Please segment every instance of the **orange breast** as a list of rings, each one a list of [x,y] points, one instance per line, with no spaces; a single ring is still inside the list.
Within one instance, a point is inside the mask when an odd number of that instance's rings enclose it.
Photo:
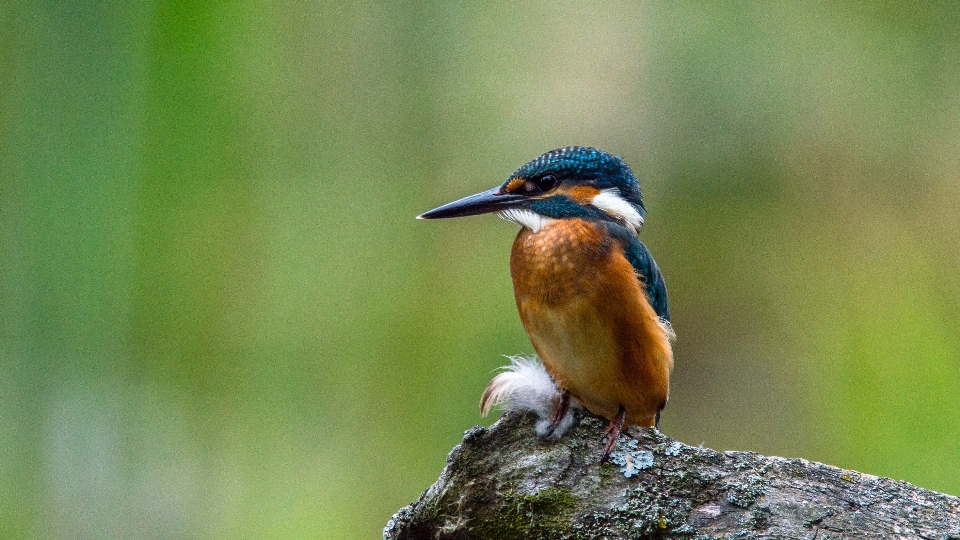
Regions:
[[[672,353],[667,333],[650,304],[632,267],[619,244],[607,235],[603,226],[583,219],[554,220],[536,233],[524,227],[516,237],[511,256],[511,272],[520,317],[535,349],[559,385],[566,389],[592,412],[613,419],[622,404],[626,411],[626,424],[652,426],[656,413],[668,397]]]

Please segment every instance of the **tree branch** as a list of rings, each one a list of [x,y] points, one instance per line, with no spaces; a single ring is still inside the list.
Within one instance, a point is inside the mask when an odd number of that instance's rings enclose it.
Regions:
[[[581,412],[576,426],[559,440],[546,440],[534,435],[534,415],[509,412],[490,428],[475,427],[465,433],[463,442],[452,450],[439,480],[411,505],[400,510],[383,530],[385,540],[421,539],[686,538],[911,538],[960,540],[960,498],[925,490],[909,484],[799,459],[760,456],[751,452],[722,452],[684,445],[653,430],[630,428],[608,463],[599,465],[605,420]]]

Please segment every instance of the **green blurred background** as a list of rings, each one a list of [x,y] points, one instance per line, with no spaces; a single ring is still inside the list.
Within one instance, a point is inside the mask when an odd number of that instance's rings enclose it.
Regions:
[[[666,433],[690,444],[809,458],[960,495],[960,9],[955,2],[850,4],[552,3],[218,1],[6,1],[0,11],[0,538],[369,538],[436,478],[463,431],[478,422],[477,398],[504,355],[532,351],[514,309],[507,258],[516,227],[490,216],[420,223],[413,216],[438,204],[494,186],[521,164],[545,151],[570,144],[594,145],[623,156],[639,175],[650,214],[642,236],[666,275],[678,339],[672,397],[662,422]]]

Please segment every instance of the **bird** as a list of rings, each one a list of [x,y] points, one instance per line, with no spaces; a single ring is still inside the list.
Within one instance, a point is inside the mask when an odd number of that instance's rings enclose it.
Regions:
[[[673,365],[673,336],[665,280],[649,249],[637,238],[647,213],[641,195],[639,180],[622,158],[592,147],[571,146],[549,151],[520,167],[497,187],[443,205],[419,215],[418,219],[451,218],[493,213],[520,226],[510,254],[510,270],[519,317],[534,349],[559,390],[550,419],[550,429],[557,427],[567,415],[572,398],[592,413],[609,420],[601,462],[606,461],[616,446],[623,428],[632,425],[659,429],[660,414],[669,398],[669,380]],[[481,401],[482,409],[496,390],[491,382]]]

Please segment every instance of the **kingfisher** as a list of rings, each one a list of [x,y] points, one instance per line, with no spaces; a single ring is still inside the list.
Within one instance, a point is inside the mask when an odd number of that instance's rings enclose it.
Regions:
[[[646,214],[637,177],[622,158],[592,147],[573,146],[550,151],[518,168],[501,186],[457,200],[421,214],[418,219],[449,218],[491,213],[521,226],[512,246],[510,268],[518,311],[525,331],[557,388],[548,431],[555,429],[567,415],[573,398],[590,412],[610,420],[601,462],[608,458],[625,426],[659,427],[659,418],[669,396],[669,379],[673,364],[672,331],[665,281],[649,249],[637,238]],[[489,386],[482,399],[482,409],[494,390]]]

